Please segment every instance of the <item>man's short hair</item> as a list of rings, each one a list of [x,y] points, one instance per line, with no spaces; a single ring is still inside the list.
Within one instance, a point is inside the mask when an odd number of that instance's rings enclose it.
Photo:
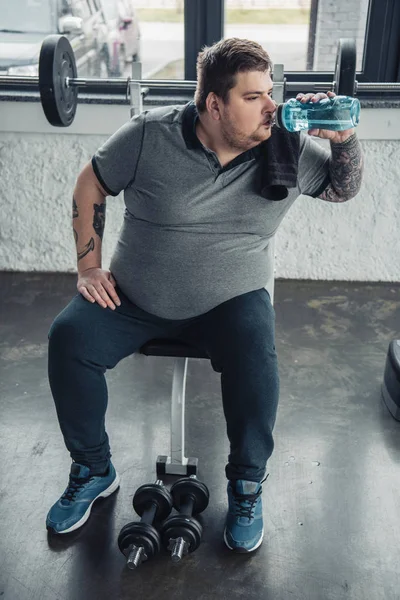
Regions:
[[[209,93],[213,92],[227,103],[229,91],[236,85],[236,75],[240,72],[255,71],[266,72],[272,69],[272,63],[268,54],[259,43],[250,40],[237,38],[229,38],[220,41],[209,47],[205,47],[198,55],[197,62],[197,85],[194,99],[198,112],[204,112],[206,108],[206,100]]]

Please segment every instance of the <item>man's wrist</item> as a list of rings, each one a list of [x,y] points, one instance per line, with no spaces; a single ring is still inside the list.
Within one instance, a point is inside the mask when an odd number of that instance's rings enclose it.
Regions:
[[[101,269],[101,265],[94,265],[92,266],[91,266],[83,268],[77,268],[77,272],[79,276],[83,275],[86,272],[93,269]]]
[[[350,143],[352,141],[356,139],[356,134],[355,130],[350,130],[348,130],[353,132],[351,133],[350,133],[346,136],[339,137],[338,139],[331,139],[330,142],[336,146],[341,145],[346,145]]]

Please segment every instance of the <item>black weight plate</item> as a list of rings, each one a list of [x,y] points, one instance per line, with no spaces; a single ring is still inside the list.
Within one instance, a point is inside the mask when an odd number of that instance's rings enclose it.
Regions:
[[[203,529],[200,523],[195,519],[178,515],[174,515],[166,520],[161,529],[160,534],[162,538],[163,545],[168,548],[170,539],[175,539],[182,537],[189,545],[188,551],[192,552],[199,547],[201,540]]]
[[[139,547],[143,546],[145,553],[149,559],[159,552],[161,547],[161,540],[160,535],[156,529],[151,525],[135,522],[130,522],[122,528],[118,537],[118,545],[121,552],[126,555],[129,553],[129,548],[132,544]]]
[[[155,516],[155,520],[164,520],[170,513],[173,506],[172,497],[167,488],[154,484],[147,484],[138,488],[135,493],[132,501],[134,509],[139,516],[142,516],[144,512],[153,500],[158,506],[157,511]]]
[[[76,112],[78,91],[76,86],[66,86],[66,78],[77,78],[77,71],[74,54],[71,45],[66,37],[59,35],[50,35],[45,38],[42,44],[39,60],[39,87],[42,106],[46,117],[51,125],[56,126],[67,127],[73,122]]]
[[[196,479],[188,477],[180,479],[171,486],[171,493],[174,503],[174,507],[178,510],[180,510],[181,506],[185,501],[185,496],[191,495],[195,498],[195,502],[193,510],[193,514],[198,514],[202,512],[207,508],[209,501],[209,491],[206,485]]]
[[[356,68],[356,43],[354,39],[350,38],[341,38],[339,41],[336,59],[335,74],[335,89],[333,90],[337,95],[354,96],[355,92]]]

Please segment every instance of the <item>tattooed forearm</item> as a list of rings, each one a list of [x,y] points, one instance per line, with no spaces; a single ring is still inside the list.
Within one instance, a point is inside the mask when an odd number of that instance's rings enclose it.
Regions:
[[[94,212],[93,227],[95,231],[102,241],[104,231],[105,223],[105,214],[106,206],[105,202],[101,204],[94,204]]]
[[[77,218],[79,215],[77,206],[76,201],[74,196],[73,199],[73,218]]]
[[[360,189],[361,185],[363,169],[363,158],[359,142],[355,134],[354,134],[344,142],[338,143],[331,143],[331,156],[329,169],[330,179],[330,183],[326,188],[318,197],[322,199],[331,202],[344,202],[356,196]]]
[[[93,251],[95,246],[94,240],[92,237],[89,242],[85,245],[82,251],[77,253],[77,255],[78,261],[85,257],[89,252]]]

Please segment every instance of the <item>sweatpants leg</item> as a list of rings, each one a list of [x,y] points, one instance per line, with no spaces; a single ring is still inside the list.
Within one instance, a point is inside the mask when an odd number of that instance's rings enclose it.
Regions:
[[[277,411],[279,395],[279,377],[277,357],[275,346],[275,312],[266,288],[257,290],[234,297],[197,318],[181,331],[180,340],[193,340],[209,354],[214,371],[221,373],[221,388],[224,414],[226,419],[227,433],[230,444],[230,452],[225,470],[228,480],[242,479],[259,482],[264,478],[266,471],[266,464],[274,449],[273,432]]]
[[[48,371],[50,385],[55,404],[60,427],[72,459],[76,462],[89,466],[94,475],[105,471],[111,456],[108,436],[105,429],[105,417],[108,400],[107,386],[105,376],[105,370],[114,368],[121,359],[136,352],[147,340],[171,336],[176,325],[186,322],[163,319],[142,310],[127,299],[118,288],[121,305],[114,310],[103,308],[98,304],[87,301],[78,293],[53,322],[49,332]]]

